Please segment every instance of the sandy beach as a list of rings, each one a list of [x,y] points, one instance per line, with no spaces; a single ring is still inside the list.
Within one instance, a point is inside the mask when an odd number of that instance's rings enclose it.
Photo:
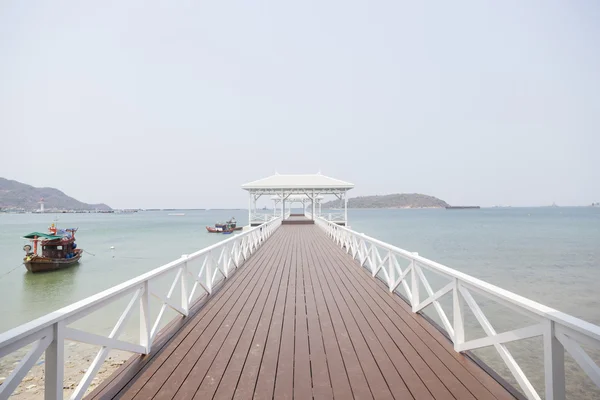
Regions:
[[[65,350],[64,379],[64,397],[68,398],[75,389],[89,366],[98,352],[98,348],[94,348],[75,343],[67,345]],[[34,367],[28,373],[14,392],[10,399],[23,400],[36,400],[44,398],[44,382],[45,364],[42,357]],[[94,390],[102,381],[108,377],[131,357],[131,353],[116,350],[112,350],[109,355],[96,375],[85,394],[87,394]],[[10,373],[10,371],[4,370],[0,378],[0,382],[4,382]],[[17,357],[12,364],[16,366],[19,361]]]

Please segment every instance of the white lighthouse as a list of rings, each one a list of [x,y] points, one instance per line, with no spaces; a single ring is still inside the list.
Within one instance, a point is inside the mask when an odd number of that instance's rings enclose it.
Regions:
[[[40,213],[44,213],[44,200],[42,197],[40,201],[39,200],[40,207],[39,211]]]

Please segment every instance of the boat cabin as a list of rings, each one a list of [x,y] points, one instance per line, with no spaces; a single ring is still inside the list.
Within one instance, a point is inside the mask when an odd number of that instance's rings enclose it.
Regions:
[[[55,259],[58,258],[71,258],[76,247],[76,244],[73,239],[69,239],[65,240],[58,240],[48,241],[42,244],[42,257],[51,258]]]
[[[31,240],[33,244],[33,250],[29,244],[23,247],[29,257],[39,257],[51,259],[67,259],[75,257],[75,250],[77,247],[74,234],[77,229],[67,229],[57,233],[55,228],[54,230],[50,229],[50,234],[34,232],[24,236],[23,238]],[[38,247],[41,247],[41,254],[39,254]]]

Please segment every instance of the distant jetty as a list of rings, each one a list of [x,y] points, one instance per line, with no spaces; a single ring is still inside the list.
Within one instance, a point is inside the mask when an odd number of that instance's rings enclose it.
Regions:
[[[453,209],[479,209],[482,207],[478,206],[447,206],[444,208],[452,210]]]

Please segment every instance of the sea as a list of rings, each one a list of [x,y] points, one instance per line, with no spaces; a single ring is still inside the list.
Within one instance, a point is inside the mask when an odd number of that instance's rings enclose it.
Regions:
[[[349,224],[352,229],[433,260],[528,298],[600,326],[600,207],[560,207],[514,208],[507,207],[457,210],[433,209],[349,210]],[[173,210],[115,214],[0,214],[0,333],[120,283],[178,258],[227,238],[223,235],[207,233],[205,227],[235,217],[239,224],[247,224],[247,210]],[[52,222],[60,228],[77,228],[77,245],[86,252],[78,266],[50,273],[38,274],[28,273],[22,263],[24,245],[29,242],[21,237],[33,231],[45,231]],[[83,324],[91,331],[109,331],[118,318],[118,314],[106,313]],[[522,323],[518,318],[504,317],[515,313],[501,307],[490,307],[497,314],[490,318],[491,322],[497,321],[501,326]],[[595,385],[576,375],[575,383],[587,390],[571,398],[587,398],[588,389]],[[501,371],[502,362],[493,361],[493,349],[477,354]],[[523,370],[539,371],[541,358],[530,356],[533,361]],[[443,286],[443,279],[432,276],[433,289]],[[543,393],[543,379],[534,379],[536,387],[540,385]],[[429,315],[436,321],[435,311],[428,310]],[[520,352],[529,357],[528,349]]]

